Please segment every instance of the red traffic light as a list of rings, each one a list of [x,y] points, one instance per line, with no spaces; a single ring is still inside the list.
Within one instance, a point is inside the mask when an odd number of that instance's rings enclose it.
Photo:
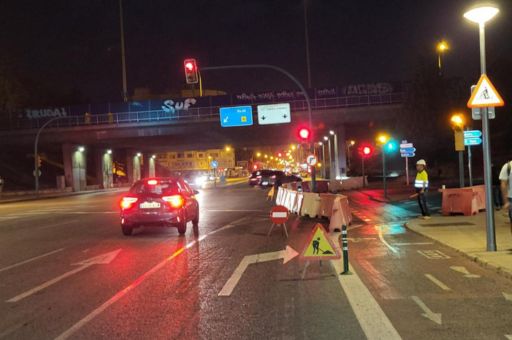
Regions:
[[[311,134],[309,129],[307,128],[300,128],[298,132],[298,134],[299,138],[303,141],[307,141],[310,137]]]
[[[371,156],[374,151],[373,147],[369,145],[363,145],[358,148],[358,150],[360,155],[364,157]]]
[[[185,59],[184,62],[184,66],[186,83],[189,84],[195,84],[199,82],[197,63],[195,59]]]

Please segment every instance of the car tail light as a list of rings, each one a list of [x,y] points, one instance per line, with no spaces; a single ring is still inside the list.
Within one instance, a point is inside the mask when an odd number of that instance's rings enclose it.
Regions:
[[[137,202],[138,198],[134,197],[123,197],[120,203],[120,207],[124,210],[129,209],[132,207],[135,202]]]
[[[263,178],[262,177],[261,175],[256,177],[259,179]]]
[[[172,208],[181,208],[184,204],[184,200],[182,196],[180,195],[174,195],[170,196],[165,196],[161,198],[168,203]]]
[[[158,184],[158,181],[154,179],[150,180],[148,180],[147,183],[149,185],[154,185]]]
[[[276,175],[271,176],[272,179],[275,179],[276,177]]]

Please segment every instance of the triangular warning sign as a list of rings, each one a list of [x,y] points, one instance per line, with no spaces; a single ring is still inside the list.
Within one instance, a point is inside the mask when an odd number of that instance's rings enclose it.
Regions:
[[[341,258],[341,255],[336,248],[325,230],[322,225],[317,223],[314,228],[311,234],[308,238],[303,250],[301,254],[301,258],[309,260],[322,260],[337,259]]]
[[[468,108],[496,107],[500,106],[504,106],[504,102],[502,98],[487,76],[484,73],[480,78],[467,104]]]

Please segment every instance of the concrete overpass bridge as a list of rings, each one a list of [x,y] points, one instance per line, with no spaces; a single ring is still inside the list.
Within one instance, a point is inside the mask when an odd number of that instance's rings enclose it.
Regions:
[[[257,125],[257,114],[253,118],[254,126],[224,128],[220,126],[219,105],[196,107],[183,107],[179,109],[169,110],[164,108],[133,110],[122,112],[106,112],[95,114],[86,114],[61,117],[44,129],[41,134],[39,146],[40,152],[62,152],[66,185],[78,190],[85,187],[86,174],[94,174],[99,185],[107,187],[112,184],[110,170],[113,157],[105,152],[112,149],[114,154],[120,151],[125,154],[128,177],[131,182],[143,175],[154,175],[155,163],[148,157],[142,170],[138,154],[149,155],[164,151],[220,148],[228,144],[236,148],[249,148],[284,145],[297,140],[296,133],[299,126],[307,124],[308,118],[305,99],[290,100],[292,123],[275,125]],[[394,121],[403,111],[404,93],[385,93],[380,94],[354,95],[312,99],[313,138],[317,141],[329,130],[335,130],[338,136],[340,167],[340,172],[345,173],[346,165],[345,144],[346,126],[370,122]],[[8,129],[0,130],[0,144],[8,148],[13,147],[27,149],[32,148],[37,131],[50,117],[32,117],[32,119],[22,119],[12,122]],[[86,164],[93,164],[94,172],[87,170]],[[84,146],[85,151],[80,152],[77,146]],[[249,104],[254,106],[261,103],[256,101]]]

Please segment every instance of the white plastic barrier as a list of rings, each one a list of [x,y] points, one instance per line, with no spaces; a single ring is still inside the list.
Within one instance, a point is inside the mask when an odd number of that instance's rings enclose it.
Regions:
[[[348,201],[348,197],[341,195],[337,195],[333,202],[332,206],[332,210],[330,218],[329,230],[332,231],[335,229],[340,229],[341,231],[341,226],[344,225],[348,226],[352,221],[352,216],[350,210]]]
[[[335,198],[336,198],[336,195],[332,194],[320,194],[320,216],[329,218],[331,216],[333,203]]]
[[[319,194],[315,193],[304,192],[302,195],[303,195],[303,199],[302,206],[300,213],[301,216],[308,216],[312,218],[314,218],[320,215],[320,199]]]
[[[293,211],[297,197],[298,191],[288,190],[288,193],[287,198],[284,205],[287,207],[290,212],[294,212]]]
[[[276,197],[276,205],[283,205],[285,193],[285,191],[288,190],[282,187],[279,187],[278,190]]]
[[[293,206],[291,210],[292,213],[296,213],[296,214],[300,213],[302,205],[303,199],[303,194],[301,193],[297,193],[295,201]]]

